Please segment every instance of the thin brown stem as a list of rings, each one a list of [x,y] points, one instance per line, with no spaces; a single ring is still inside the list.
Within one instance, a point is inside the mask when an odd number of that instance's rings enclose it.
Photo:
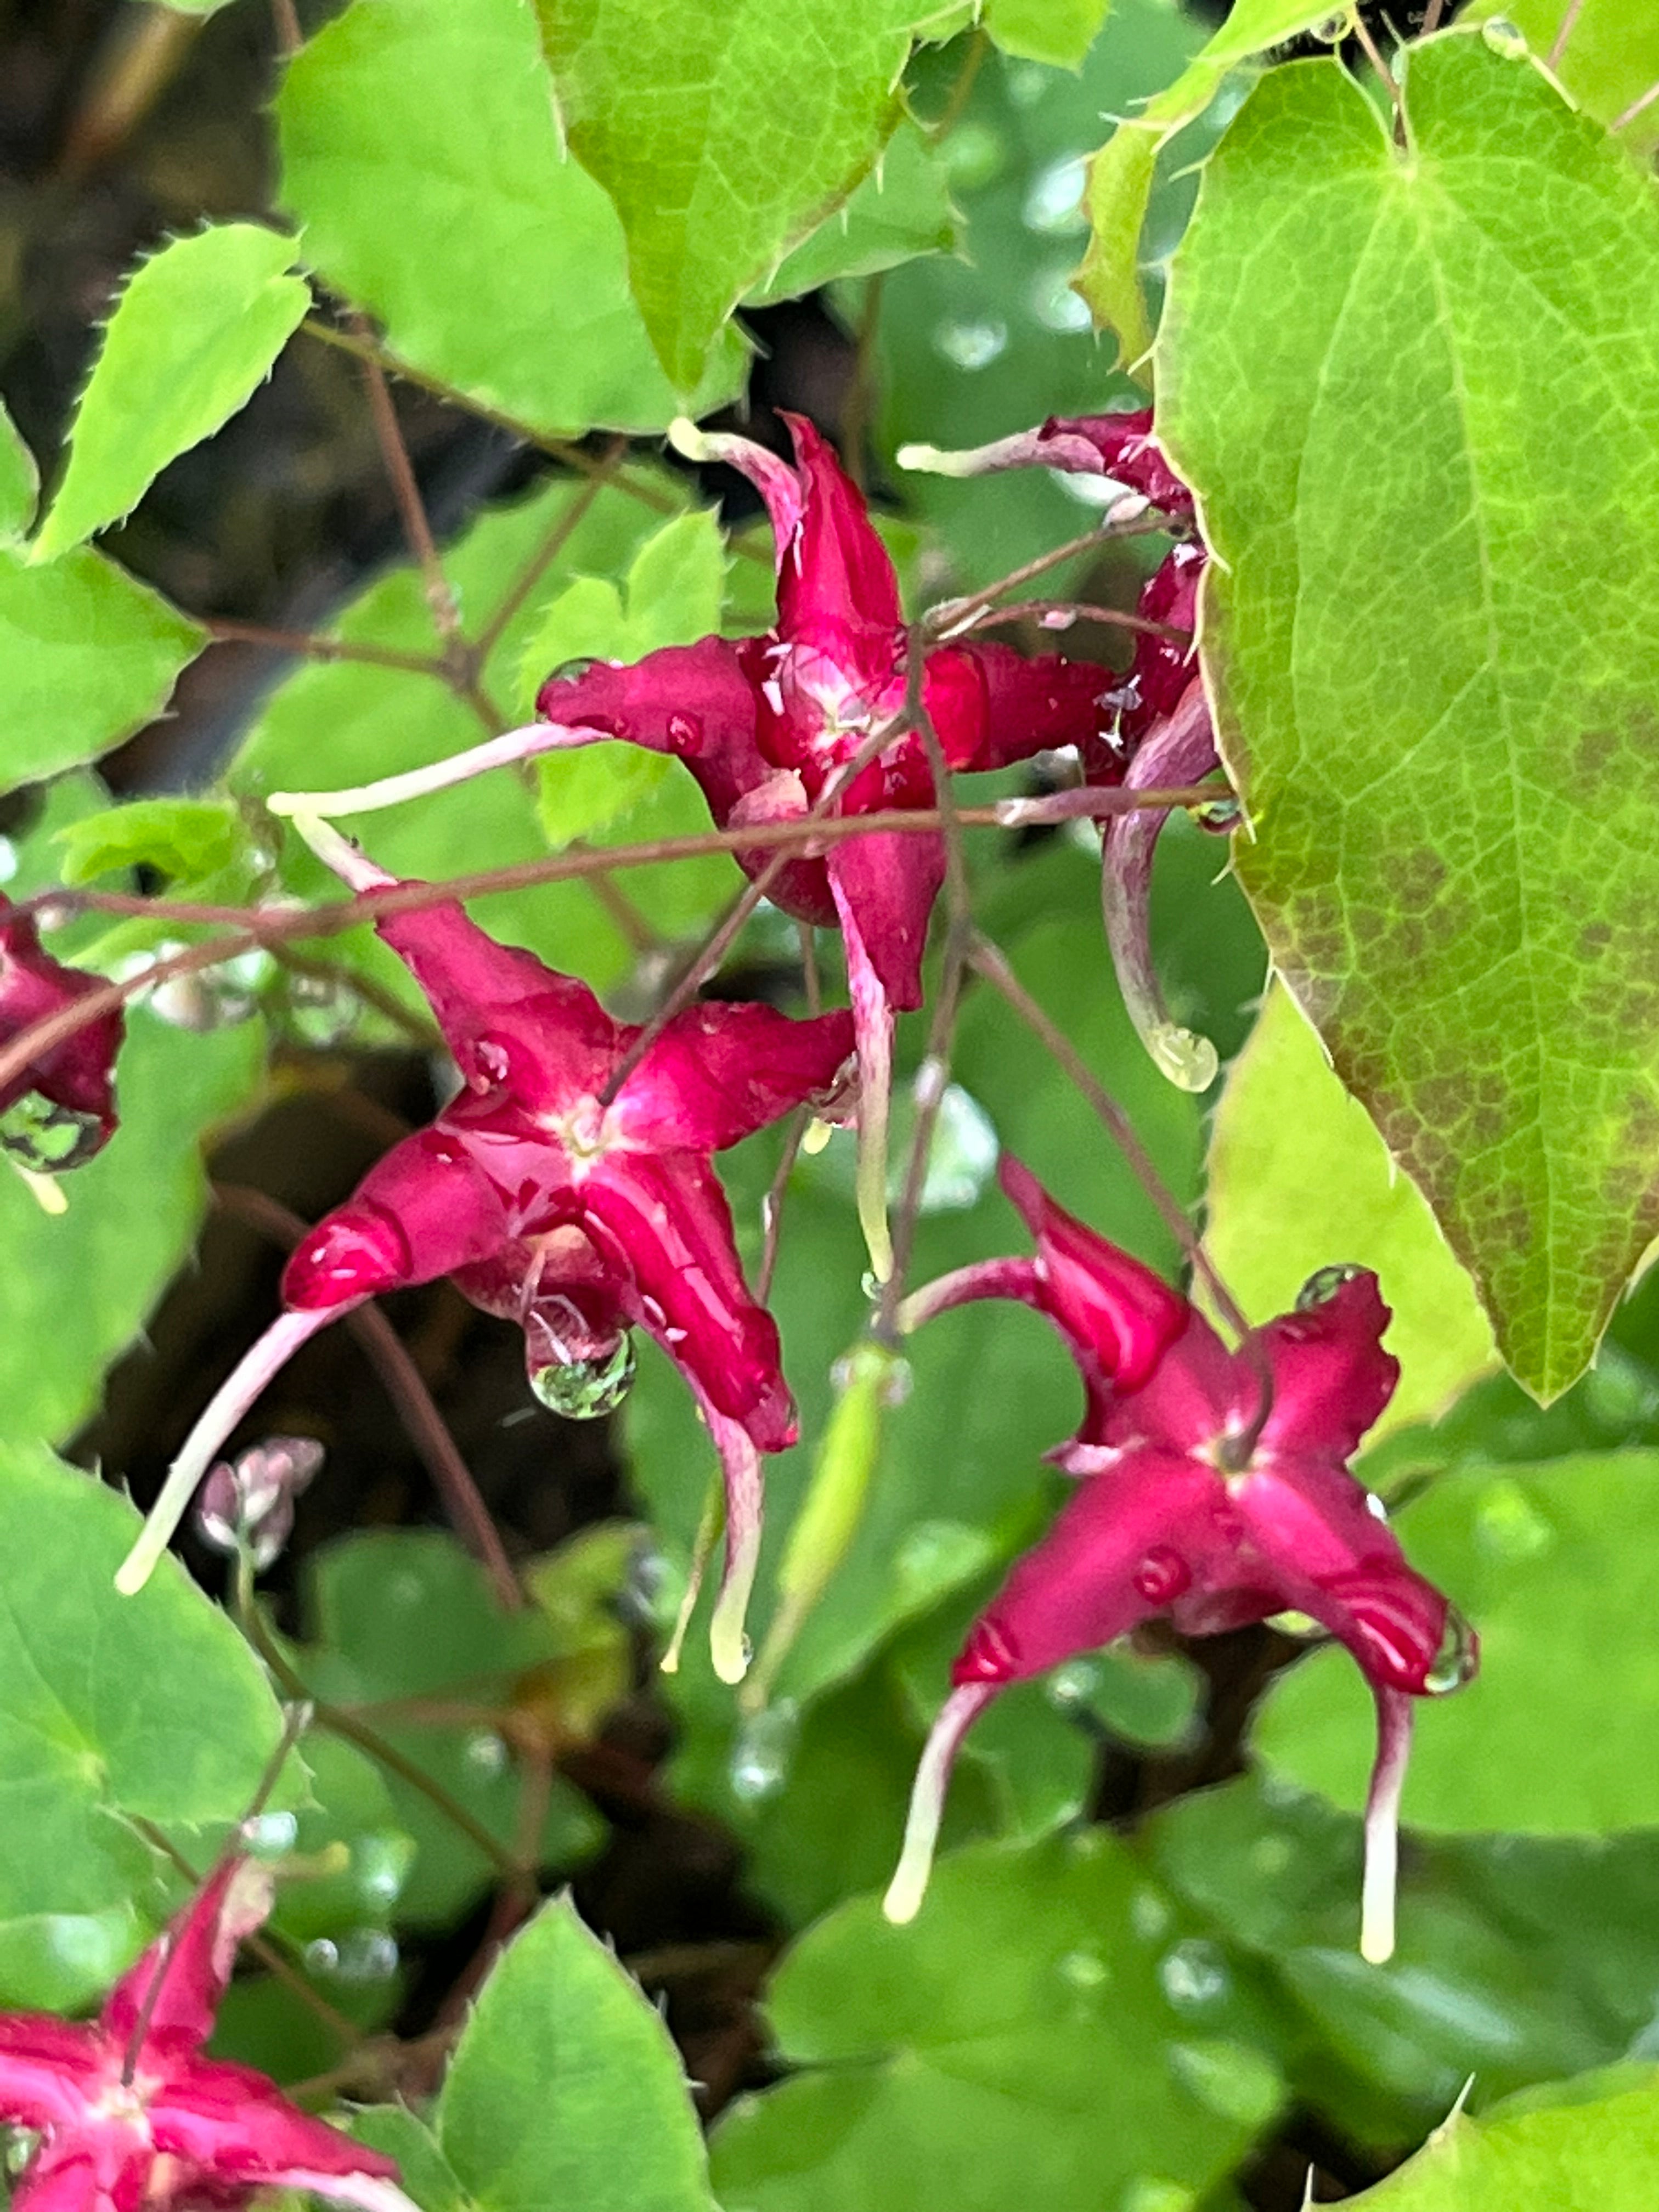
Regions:
[[[1614,120],[1609,127],[1612,134],[1616,136],[1622,132],[1659,99],[1659,81],[1656,82],[1630,104]]]
[[[276,48],[283,59],[289,59],[301,50],[303,43],[303,34],[295,0],[270,0]]]
[[[363,356],[364,379],[377,438],[408,544],[424,579],[425,593],[437,633],[446,647],[453,647],[462,637],[459,609],[442,566],[385,372],[375,353]]]
[[[207,618],[203,624],[215,643],[241,643],[277,650],[324,662],[350,662],[390,668],[449,682],[451,676],[444,662],[437,658],[363,642],[231,620]]]
[[[362,2032],[347,2016],[328,2002],[267,1936],[256,1931],[243,1937],[241,1948],[254,1957],[350,2050],[362,2041]],[[149,1845],[168,1862],[193,1891],[200,1888],[203,1878],[161,1829],[141,1815],[131,1815],[131,1826]]]
[[[1121,628],[1181,643],[1189,642],[1193,633],[1128,611],[1073,600],[1034,599],[1004,606],[989,607],[976,612],[965,627],[981,628],[1014,621],[1031,620],[1045,629],[1063,629],[1079,621]]]
[[[370,1302],[346,1315],[346,1324],[363,1346],[460,1536],[484,1566],[499,1603],[506,1611],[522,1610],[526,1601],[491,1517],[471,1473],[410,1355],[379,1307]],[[280,1202],[245,1185],[214,1184],[213,1198],[221,1209],[290,1252],[309,1232],[307,1224]]]
[[[239,1624],[253,1649],[289,1695],[311,1700],[318,1725],[352,1743],[379,1764],[415,1789],[485,1856],[501,1876],[513,1880],[519,1873],[518,1863],[513,1853],[414,1760],[346,1709],[313,1697],[270,1632],[256,1601],[238,1606]]]
[[[943,138],[955,125],[965,109],[991,43],[983,27],[975,27],[969,46],[944,109],[936,119],[924,126],[928,135],[936,140]]]
[[[1398,82],[1384,58],[1361,12],[1356,8],[1351,19],[1351,30],[1388,89],[1394,112],[1394,135],[1396,144],[1403,148],[1408,143],[1407,120],[1403,97]]]
[[[1553,70],[1559,68],[1577,24],[1585,0],[1570,0],[1547,55],[1547,66]]]
[[[1428,0],[1419,34],[1423,38],[1430,37],[1437,30],[1443,10],[1445,0]]]
[[[481,665],[488,661],[503,634],[591,510],[600,492],[614,479],[616,470],[628,450],[625,438],[614,439],[603,462],[575,493],[491,615],[478,638],[477,649]]]
[[[981,936],[970,949],[968,963],[1003,998],[1049,1051],[1102,1122],[1194,1270],[1203,1279],[1218,1310],[1242,1340],[1250,1334],[1249,1322],[1213,1265],[1188,1213],[1167,1186],[1124,1110],[1084,1061],[1069,1038],[1016,976],[1002,951]]]
[[[1145,510],[1118,521],[1109,518],[1092,530],[1060,545],[972,593],[941,604],[930,610],[921,626],[933,641],[955,633],[977,609],[993,605],[1004,592],[1017,588],[1073,558],[1121,539],[1169,532],[1169,518],[1153,510]]]
[[[617,871],[752,848],[777,853],[868,834],[935,834],[944,826],[938,809],[897,809],[842,817],[804,817],[590,852],[571,852],[432,882],[397,883],[312,908],[260,907],[247,908],[58,887],[17,903],[29,913],[43,906],[153,918],[222,928],[226,934],[171,952],[118,981],[106,982],[16,1034],[0,1048],[0,1090],[53,1047],[150,988],[281,941],[325,938],[390,915],[425,911],[444,903]],[[1036,826],[1046,822],[1206,805],[1218,796],[1214,787],[1180,787],[1161,791],[1070,791],[956,811],[963,830]]]

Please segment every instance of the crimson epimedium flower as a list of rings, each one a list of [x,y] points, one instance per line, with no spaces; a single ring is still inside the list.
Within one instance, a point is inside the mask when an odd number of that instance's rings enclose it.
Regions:
[[[1115,716],[1109,741],[1079,749],[1085,781],[1146,790],[1194,785],[1219,766],[1213,726],[1196,662],[1200,587],[1209,556],[1195,529],[1194,496],[1170,467],[1153,434],[1152,410],[1073,418],[1051,417],[1037,428],[975,449],[947,453],[928,446],[905,447],[897,456],[902,465],[959,477],[1030,465],[1109,479],[1167,516],[1177,539],[1140,592],[1136,611],[1166,632],[1139,631],[1129,671],[1105,698]],[[1103,830],[1103,903],[1106,933],[1127,1008],[1154,1063],[1175,1084],[1194,1091],[1206,1090],[1217,1073],[1217,1056],[1212,1042],[1174,1021],[1167,1009],[1151,952],[1149,901],[1155,848],[1168,811],[1140,811],[1114,816]],[[1230,829],[1237,812],[1224,793],[1205,826]]]
[[[271,1875],[256,1863],[234,1856],[222,1863],[198,1896],[117,1984],[95,2021],[74,2024],[46,2014],[0,2014],[0,2120],[40,2137],[11,2191],[18,2212],[240,2212],[260,2190],[303,2191],[371,2212],[416,2212],[397,2182],[398,2164],[293,2106],[263,2073],[203,2056],[242,1937],[261,1924],[270,1906]]]
[[[742,1624],[758,1551],[762,1509],[761,1455],[787,1449],[798,1434],[774,1321],[748,1294],[713,1155],[809,1100],[828,1101],[853,1050],[852,1018],[841,1011],[797,1022],[761,1004],[696,1004],[672,1018],[636,1058],[641,1030],[613,1021],[586,985],[488,937],[450,900],[376,922],[428,996],[465,1086],[429,1126],[397,1145],[295,1249],[282,1281],[285,1311],[216,1395],[180,1454],[118,1583],[127,1592],[142,1586],[228,1433],[299,1344],[366,1298],[447,1275],[474,1304],[521,1325],[532,1386],[546,1404],[574,1417],[609,1412],[632,1377],[629,1329],[641,1327],[664,1348],[691,1389],[721,1461],[726,1498],[726,1562],[711,1638],[722,1678],[738,1680],[747,1662]],[[395,881],[315,823],[307,830],[356,890]]]
[[[661,648],[636,663],[583,662],[550,676],[537,697],[541,722],[428,769],[348,792],[272,795],[277,812],[336,817],[409,799],[501,763],[609,738],[683,759],[722,829],[801,820],[816,807],[836,817],[933,805],[935,794],[926,744],[909,719],[910,653],[894,567],[858,492],[817,431],[804,417],[785,416],[796,455],[793,465],[752,441],[676,423],[670,436],[690,458],[726,462],[748,477],[764,499],[776,542],[777,621],[764,635]],[[938,834],[874,833],[786,860],[769,877],[768,895],[781,909],[812,925],[840,927],[845,944],[860,1064],[860,1211],[877,1274],[891,1266],[885,1218],[885,1141],[894,1012],[919,1006],[927,924],[945,875],[945,844]],[[1106,672],[1050,653],[1030,659],[1001,643],[951,642],[926,651],[919,698],[952,771],[989,770],[1064,745],[1091,746],[1108,775]],[[770,866],[774,854],[762,848],[736,856],[752,878]]]
[[[29,1169],[60,1171],[82,1164],[101,1149],[118,1126],[112,1070],[125,1035],[122,1012],[114,1007],[40,1054],[0,1090],[0,1141]],[[0,895],[0,1044],[8,1043],[31,1026],[105,985],[105,978],[61,963],[44,950],[33,917]]]
[[[1043,1540],[1019,1561],[969,1634],[918,1771],[902,1857],[886,1899],[890,1918],[909,1919],[921,1903],[951,1765],[968,1727],[997,1693],[1162,1616],[1187,1635],[1212,1634],[1293,1611],[1310,1617],[1351,1650],[1376,1695],[1379,1742],[1367,1808],[1362,1950],[1374,1962],[1392,1954],[1398,1814],[1415,1698],[1454,1690],[1475,1672],[1478,1641],[1445,1597],[1407,1564],[1379,1503],[1349,1472],[1347,1462],[1392,1395],[1400,1370],[1380,1340],[1390,1316],[1368,1270],[1327,1267],[1310,1280],[1296,1305],[1230,1352],[1202,1315],[1154,1273],[1057,1206],[1022,1165],[1005,1157],[1000,1177],[1037,1242],[1035,1257],[980,1262],[939,1279],[906,1302],[907,1328],[963,1302],[988,1297],[1019,1299],[1050,1318],[1078,1364],[1088,1401],[1079,1434],[1053,1455],[1080,1484]]]

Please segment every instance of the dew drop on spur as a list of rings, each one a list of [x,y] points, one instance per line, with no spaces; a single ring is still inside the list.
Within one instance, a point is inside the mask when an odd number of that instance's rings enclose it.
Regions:
[[[635,1376],[636,1360],[631,1337],[624,1333],[612,1352],[602,1358],[551,1361],[530,1372],[531,1390],[541,1404],[564,1419],[581,1420],[601,1419],[616,1411],[627,1398]]]
[[[1424,1687],[1427,1695],[1440,1696],[1449,1694],[1466,1684],[1476,1672],[1479,1656],[1476,1633],[1456,1607],[1449,1606],[1445,1628],[1432,1665],[1425,1678]]]
[[[1151,1548],[1136,1566],[1133,1576],[1134,1588],[1147,1602],[1160,1607],[1170,1604],[1189,1587],[1193,1577],[1188,1565],[1174,1549],[1162,1546]]]

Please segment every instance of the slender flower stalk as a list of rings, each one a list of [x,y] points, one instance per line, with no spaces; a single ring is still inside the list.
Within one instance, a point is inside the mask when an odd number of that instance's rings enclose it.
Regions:
[[[970,1631],[918,1773],[902,1857],[886,1904],[890,1917],[908,1919],[919,1906],[951,1765],[967,1727],[996,1692],[1164,1616],[1183,1634],[1210,1635],[1292,1609],[1310,1616],[1350,1650],[1376,1694],[1379,1741],[1367,1813],[1362,1947],[1373,1961],[1392,1954],[1397,1826],[1414,1697],[1444,1694],[1471,1677],[1478,1662],[1477,1639],[1443,1595],[1407,1565],[1380,1505],[1350,1474],[1347,1462],[1392,1395],[1400,1370],[1380,1341],[1390,1316],[1370,1272],[1340,1266],[1320,1271],[1295,1306],[1229,1351],[1200,1313],[1156,1275],[1060,1209],[1018,1163],[1005,1157],[1000,1177],[1036,1238],[1036,1255],[969,1265],[915,1295],[901,1314],[908,1328],[952,1306],[988,1297],[1018,1299],[1045,1314],[1062,1335],[1085,1385],[1085,1414],[1077,1434],[1051,1455],[1079,1485],[1044,1540],[1020,1561]],[[1262,1418],[1261,1369],[1272,1379],[1272,1401]]]

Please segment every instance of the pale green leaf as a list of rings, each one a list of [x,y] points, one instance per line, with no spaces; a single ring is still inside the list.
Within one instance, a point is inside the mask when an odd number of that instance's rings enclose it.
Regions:
[[[489,2212],[714,2212],[701,2133],[676,2050],[661,2019],[605,1945],[584,1926],[567,1897],[548,1903],[506,1950],[485,1984],[451,2060],[433,2120],[442,2156],[474,2204]]]
[[[1200,497],[1217,559],[1207,577],[1203,634],[1224,750],[1255,824],[1235,861],[1280,969],[1473,1275],[1516,1377],[1546,1400],[1583,1371],[1626,1278],[1659,1224],[1659,1001],[1653,987],[1659,860],[1650,832],[1659,775],[1659,208],[1650,184],[1595,124],[1572,112],[1535,66],[1455,33],[1413,51],[1407,87],[1413,151],[1401,159],[1375,107],[1334,63],[1297,63],[1267,77],[1213,158],[1174,274],[1165,327],[1161,434]]]
[[[1333,10],[1320,0],[1238,0],[1224,24],[1174,82],[1120,124],[1091,165],[1085,201],[1092,235],[1077,285],[1099,325],[1117,334],[1120,365],[1136,369],[1152,343],[1139,266],[1139,245],[1159,151],[1170,138],[1207,108],[1229,71],[1266,49],[1329,17]]]
[[[869,174],[845,203],[782,258],[777,269],[748,295],[751,305],[795,297],[836,281],[873,275],[931,252],[953,252],[958,241],[958,225],[951,198],[951,170],[947,154],[908,117],[898,126]]]
[[[1212,1125],[1208,1161],[1208,1241],[1212,1259],[1249,1318],[1258,1322],[1290,1310],[1300,1286],[1321,1267],[1349,1261],[1373,1268],[1394,1317],[1384,1342],[1401,1364],[1401,1383],[1369,1440],[1437,1414],[1498,1361],[1492,1337],[1468,1274],[1449,1250],[1419,1193],[1394,1166],[1368,1115],[1344,1091],[1314,1034],[1281,985],[1274,983],[1246,1049],[1230,1070]]]
[[[32,453],[18,432],[3,404],[0,402],[0,543],[15,544],[25,535],[32,522],[40,489],[39,471]]]
[[[105,1371],[131,1346],[193,1244],[207,1202],[200,1142],[218,1122],[251,1105],[264,1072],[264,1036],[258,1021],[198,1036],[169,1027],[143,1006],[131,1009],[116,1074],[121,1129],[100,1155],[57,1184],[65,1211],[51,1214],[8,1164],[0,1163],[0,1246],[8,1256],[0,1277],[0,1436],[20,1441],[69,1438],[97,1407]]]
[[[1111,0],[985,0],[982,24],[996,46],[1011,56],[1073,69],[1079,67],[1109,13]]]
[[[1396,1528],[1413,1565],[1449,1594],[1481,1636],[1481,1670],[1474,1682],[1447,1698],[1421,1701],[1403,1805],[1406,1822],[1429,1829],[1540,1834],[1594,1834],[1659,1824],[1659,1644],[1654,1627],[1652,1561],[1659,1544],[1659,1455],[1628,1451],[1524,1466],[1467,1466],[1441,1478],[1397,1515]],[[1373,1733],[1370,1692],[1346,1652],[1333,1646],[1277,1678],[1257,1730],[1256,1747],[1276,1770],[1352,1808],[1363,1803]]]
[[[289,274],[295,256],[295,240],[256,224],[217,225],[169,242],[135,270],[118,298],[72,427],[70,462],[32,549],[34,560],[51,559],[129,514],[166,465],[211,434],[246,404],[304,315],[311,296],[304,280]]]
[[[1659,2195],[1659,2085],[1651,2065],[1631,2065],[1523,2094],[1477,2123],[1455,2114],[1435,2132],[1423,2150],[1382,2184],[1348,2201],[1364,2212],[1517,2212],[1523,2207],[1553,2212],[1647,2212]]]
[[[890,0],[799,0],[781,12],[772,0],[726,0],[718,7],[664,9],[658,0],[536,0],[572,152],[614,201],[626,234],[633,294],[671,381],[688,392],[703,379],[711,345],[730,312],[793,245],[865,177],[898,120],[897,83],[910,46],[907,13]]]
[[[1174,1905],[1121,1844],[1098,1829],[1021,1850],[978,1844],[941,1859],[917,1920],[903,1929],[887,1925],[873,1897],[853,1900],[817,1924],[784,1960],[768,1999],[773,2027],[793,2078],[732,2106],[713,2138],[714,2185],[732,2212],[913,2212],[920,2205],[992,2212],[1025,2203],[1054,2212],[1188,2204],[1229,2171],[1279,2106],[1283,2087],[1251,2004],[1219,1986],[1198,2008],[1173,2002],[1167,1964],[1188,1935]]]
[[[1480,21],[1498,18],[1517,29],[1586,111],[1607,125],[1623,122],[1620,136],[1638,157],[1650,157],[1659,144],[1659,98],[1643,99],[1659,86],[1659,9],[1623,0],[1479,0],[1468,10],[1468,21]]]
[[[47,567],[33,567],[23,552],[0,544],[0,696],[5,702],[3,730],[0,730],[0,793],[99,757],[161,713],[179,672],[204,643],[204,632],[157,595],[98,554],[78,549]]]
[[[598,426],[645,432],[664,428],[684,402],[659,366],[630,294],[623,225],[605,191],[563,150],[530,0],[358,0],[313,39],[290,66],[276,105],[283,204],[302,224],[304,257],[334,286],[381,319],[391,350],[418,372],[544,434],[574,434]],[[740,382],[742,349],[734,336],[720,348],[696,404],[706,408],[730,397]]]
[[[143,1941],[132,1904],[147,1881],[146,1855],[118,1815],[185,1826],[234,1822],[243,1814],[280,1735],[280,1714],[263,1671],[231,1623],[170,1558],[137,1597],[118,1596],[112,1578],[137,1529],[133,1507],[94,1476],[58,1462],[42,1445],[0,1445],[0,1997],[7,2003],[73,2009],[104,1989]],[[91,1276],[52,1306],[56,1327],[73,1310],[78,1326]]]
[[[223,800],[166,798],[137,800],[87,815],[58,833],[63,881],[72,886],[92,882],[103,874],[147,863],[170,878],[200,878],[229,865],[246,844],[246,831],[237,808]]]

